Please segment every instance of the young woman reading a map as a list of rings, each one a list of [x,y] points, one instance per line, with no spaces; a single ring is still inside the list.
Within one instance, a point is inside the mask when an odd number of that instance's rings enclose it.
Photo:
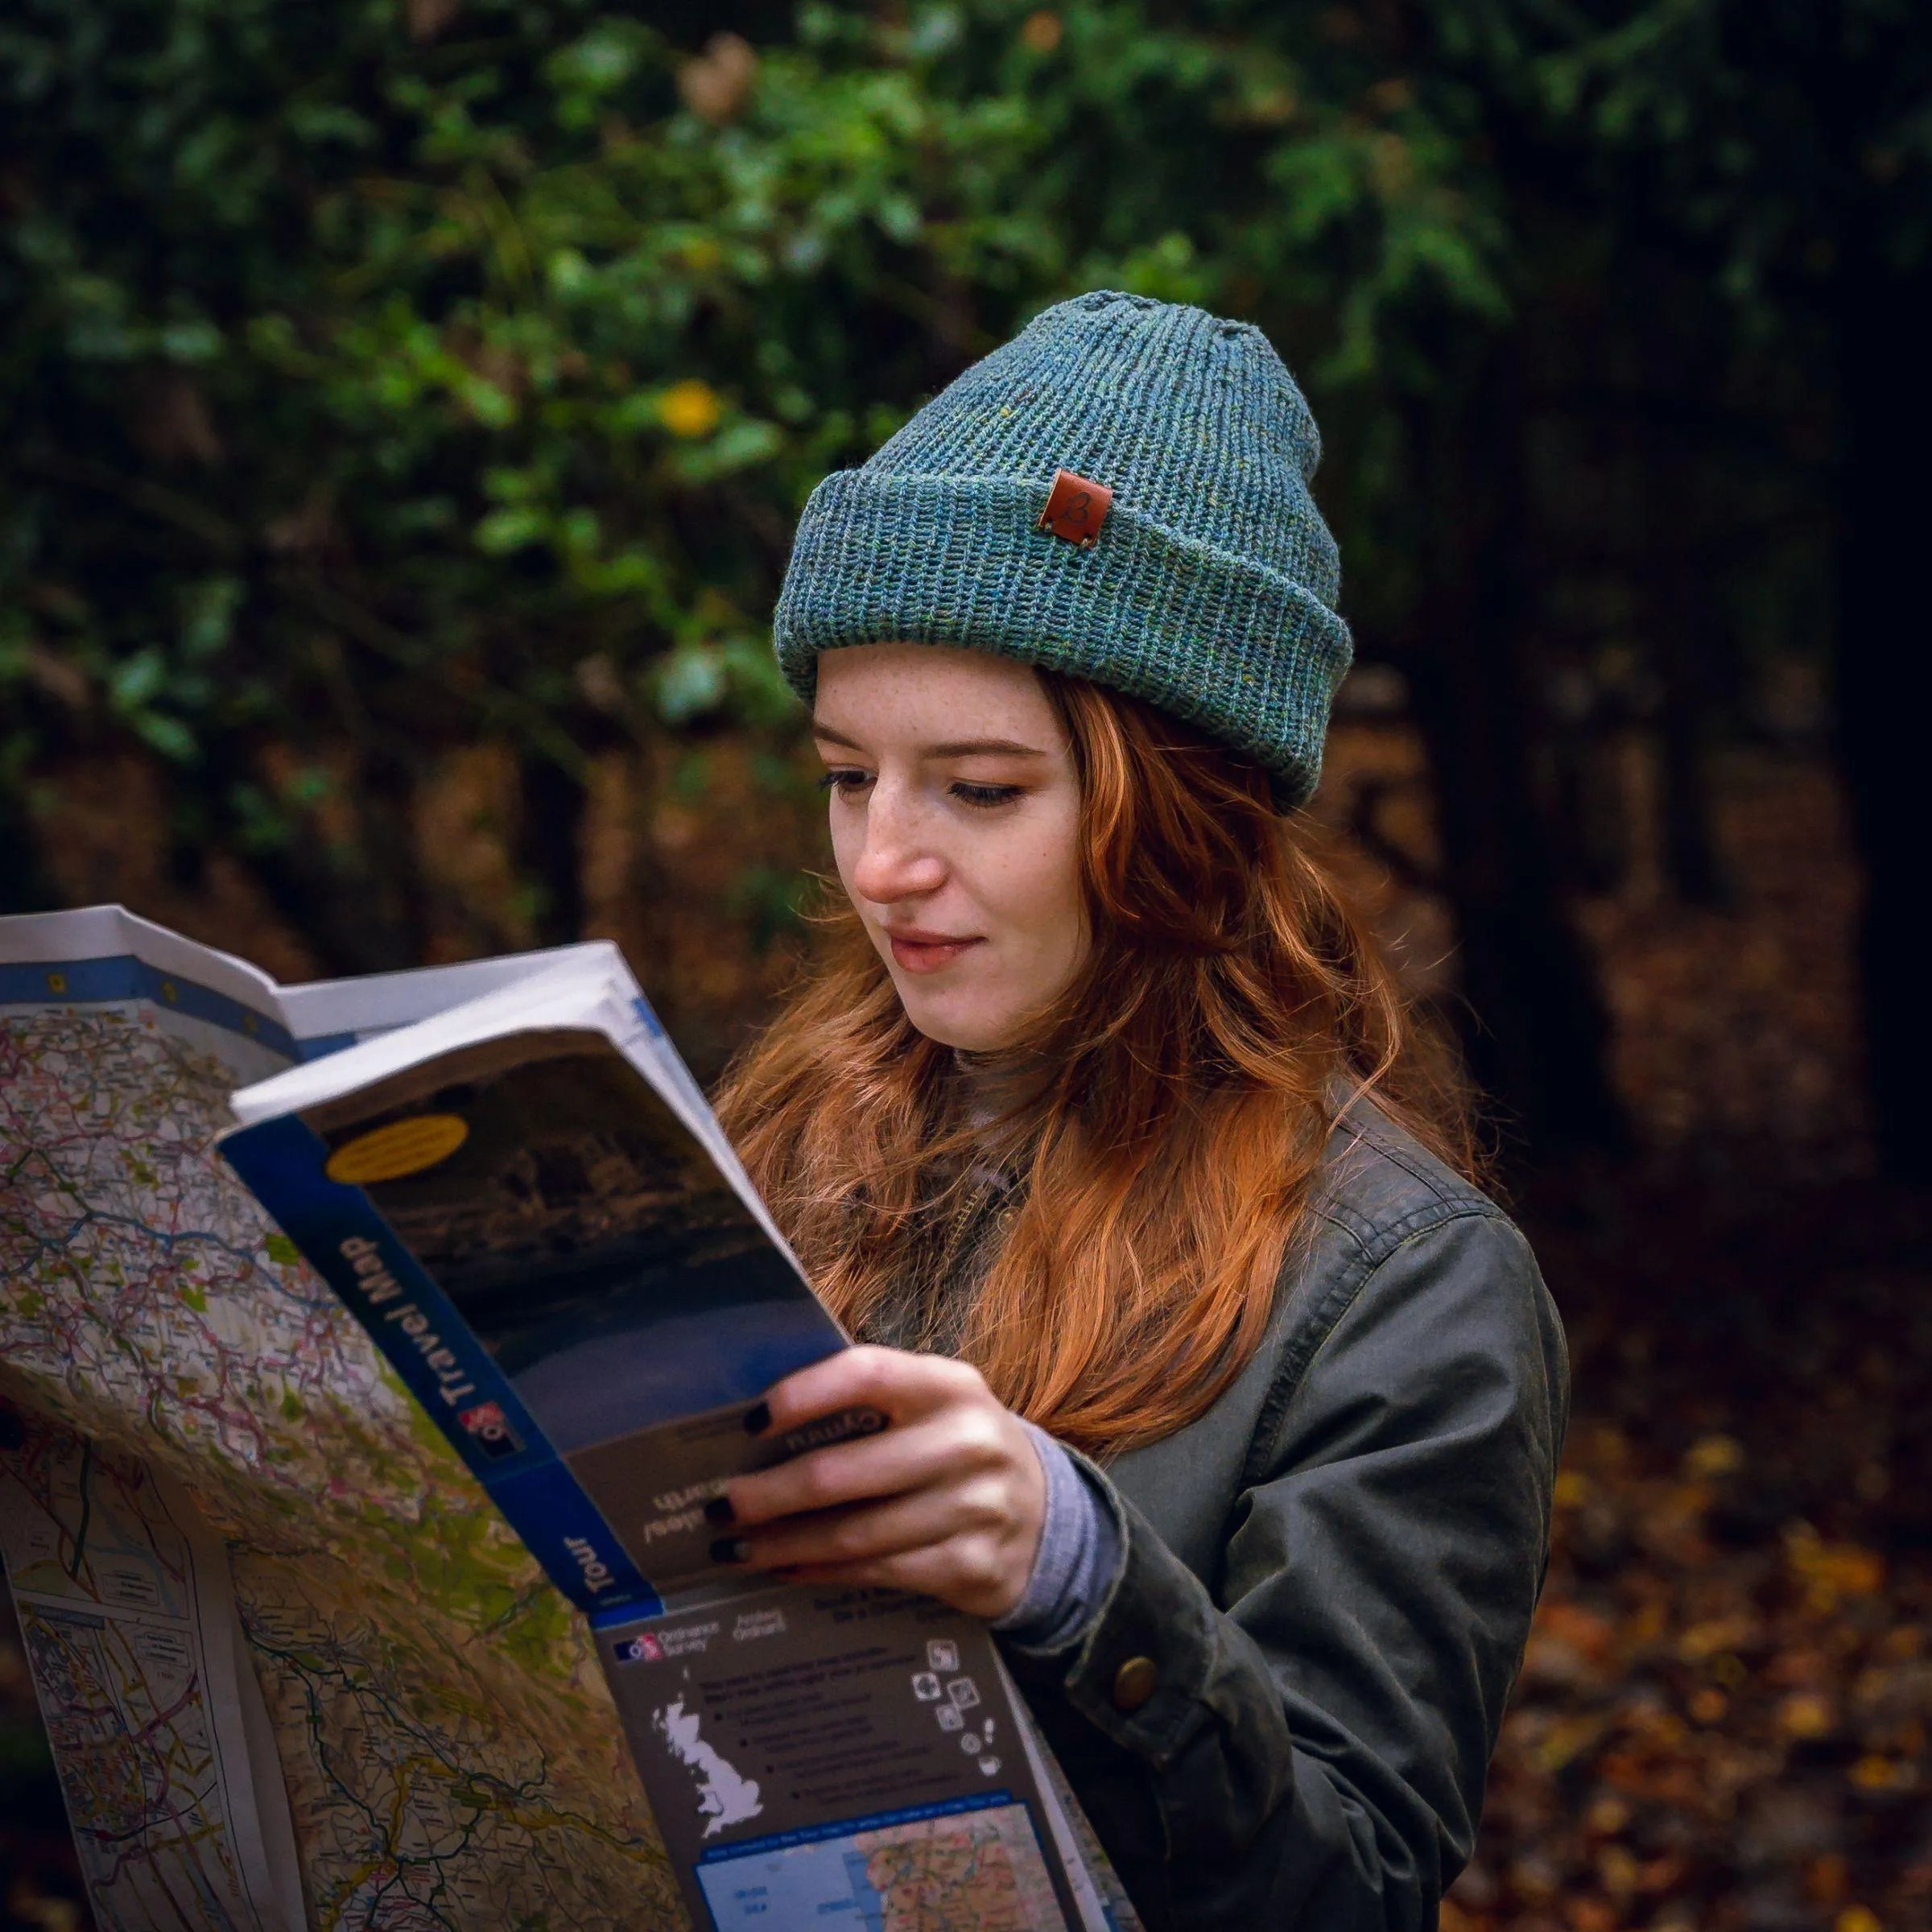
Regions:
[[[1154,1928],[1426,1928],[1472,1846],[1485,1771],[1542,1576],[1567,1380],[1558,1322],[1523,1237],[1469,1179],[1463,1126],[1372,936],[1349,911],[1299,806],[1315,784],[1331,697],[1350,659],[1333,543],[1307,492],[1319,440],[1298,389],[1260,332],[1188,308],[1102,292],[1051,309],[929,404],[861,469],[828,477],[807,507],[775,622],[781,663],[811,708],[844,896],[830,953],[730,1078],[720,1114],[814,1282],[862,1344],[774,1387],[768,1426],[873,1404],[891,1426],[735,1482],[712,1508],[718,1558],[815,1580],[909,1587],[987,1619],[1144,1918]]]

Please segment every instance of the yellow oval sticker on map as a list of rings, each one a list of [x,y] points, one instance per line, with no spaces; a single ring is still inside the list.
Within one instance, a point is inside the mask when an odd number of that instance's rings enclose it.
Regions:
[[[357,1185],[399,1179],[427,1170],[453,1154],[468,1137],[469,1126],[462,1118],[448,1113],[431,1113],[394,1121],[351,1140],[336,1150],[326,1162],[324,1172],[331,1181]]]

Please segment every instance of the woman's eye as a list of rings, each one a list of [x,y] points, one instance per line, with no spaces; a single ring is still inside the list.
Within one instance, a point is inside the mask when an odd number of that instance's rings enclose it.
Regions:
[[[824,791],[851,793],[869,782],[869,774],[859,768],[835,767],[826,771],[819,780],[819,787]]]
[[[989,808],[1008,803],[1021,796],[1024,788],[1018,785],[977,784],[965,781],[957,781],[950,788],[952,795],[970,807]]]

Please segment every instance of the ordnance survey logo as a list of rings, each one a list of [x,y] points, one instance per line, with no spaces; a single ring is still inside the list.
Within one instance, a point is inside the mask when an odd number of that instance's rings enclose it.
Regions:
[[[465,1430],[473,1437],[483,1454],[495,1459],[518,1454],[524,1446],[507,1421],[499,1405],[489,1401],[458,1412],[458,1420]]]
[[[646,1632],[614,1645],[613,1654],[618,1663],[656,1662],[663,1661],[665,1654],[663,1646],[654,1636]]]

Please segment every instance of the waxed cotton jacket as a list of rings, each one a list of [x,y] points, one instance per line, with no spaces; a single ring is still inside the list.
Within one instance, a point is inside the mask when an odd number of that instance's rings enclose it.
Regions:
[[[1558,1318],[1525,1239],[1501,1212],[1372,1107],[1357,1105],[1338,1128],[1266,1341],[1236,1382],[1195,1424],[1109,1464],[1104,1488],[1125,1546],[1121,1572],[1084,1641],[1051,1657],[1008,1648],[1009,1662],[1150,1932],[1414,1932],[1437,1926],[1439,1896],[1470,1856],[1488,1762],[1546,1565],[1552,1489],[1567,1418],[1568,1363]]]

